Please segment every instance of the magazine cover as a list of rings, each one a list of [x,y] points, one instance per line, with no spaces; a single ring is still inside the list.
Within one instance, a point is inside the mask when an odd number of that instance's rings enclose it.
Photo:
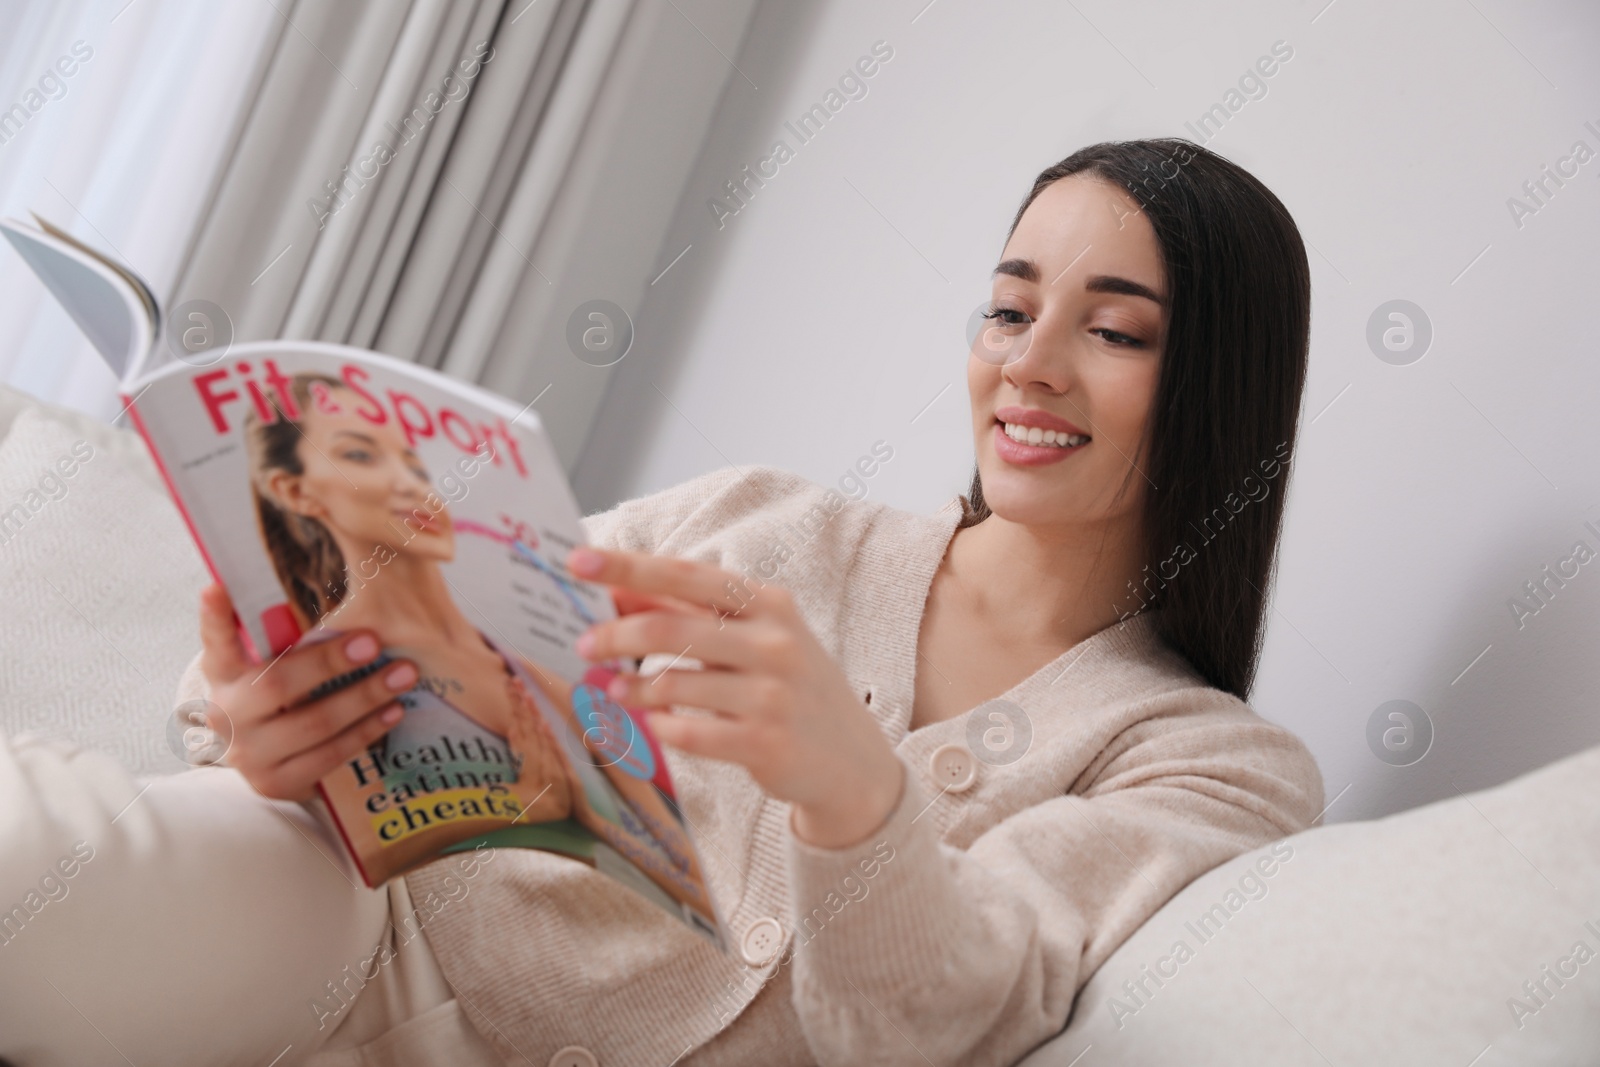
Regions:
[[[320,794],[369,887],[444,855],[487,844],[556,851],[612,875],[728,950],[660,749],[642,719],[605,696],[613,666],[591,665],[573,647],[587,626],[615,615],[608,590],[570,575],[563,560],[584,538],[579,512],[550,443],[535,415],[497,396],[415,365],[349,346],[295,341],[258,342],[155,365],[156,323],[121,322],[155,301],[135,278],[77,242],[9,220],[0,225],[100,348],[122,372],[129,417],[149,446],[211,571],[229,590],[245,639],[258,660],[268,664],[291,647],[367,628],[379,635],[382,651],[375,660],[327,684],[328,692],[359,680],[403,656],[418,666],[419,680],[398,698],[405,715],[381,740],[318,783]]]

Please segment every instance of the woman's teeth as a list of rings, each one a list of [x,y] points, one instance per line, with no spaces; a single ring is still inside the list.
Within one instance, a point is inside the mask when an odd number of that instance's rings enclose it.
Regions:
[[[1060,447],[1075,447],[1086,443],[1091,439],[1084,435],[1072,435],[1061,432],[1009,423],[1003,423],[1003,428],[1006,435],[1019,443]]]

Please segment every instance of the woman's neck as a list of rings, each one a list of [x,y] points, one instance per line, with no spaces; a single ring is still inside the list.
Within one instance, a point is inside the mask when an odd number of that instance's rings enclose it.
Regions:
[[[1065,650],[1128,615],[1128,583],[1136,579],[1144,561],[1132,522],[1115,522],[1047,528],[1025,526],[992,514],[978,524],[958,531],[949,550],[945,565],[963,603],[992,632],[1013,636],[1020,645],[1047,643]]]
[[[343,630],[368,627],[382,630],[385,645],[416,647],[453,644],[476,637],[476,629],[461,612],[436,561],[396,555],[383,564],[372,578],[364,579],[358,574],[348,575],[345,599],[325,616],[321,624]]]

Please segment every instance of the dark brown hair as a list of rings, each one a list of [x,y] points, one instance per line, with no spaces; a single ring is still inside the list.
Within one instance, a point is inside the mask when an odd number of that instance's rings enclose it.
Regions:
[[[244,422],[254,498],[260,532],[277,576],[292,607],[301,618],[302,629],[309,629],[343,600],[347,591],[346,562],[330,531],[318,520],[280,508],[267,488],[267,476],[277,469],[296,476],[305,472],[298,448],[304,436],[298,420],[288,418],[273,391],[266,392],[276,416],[273,422],[263,422],[252,409]],[[346,388],[342,380],[321,374],[294,374],[289,390],[300,415],[312,406],[311,384],[319,383],[329,388]]]
[[[1183,138],[1091,144],[1040,173],[1012,223],[1008,239],[1035,198],[1054,181],[1080,174],[1115,184],[1136,199],[1162,250],[1170,304],[1167,338],[1145,437],[1133,460],[1146,478],[1142,520],[1146,566],[1129,598],[1129,607],[1153,607],[1157,633],[1211,685],[1245,699],[1255,679],[1284,508],[1287,473],[1279,471],[1293,451],[1309,346],[1310,276],[1303,241],[1285,206],[1262,183],[1234,163]],[[975,469],[962,526],[973,525],[990,515]],[[1245,480],[1269,483],[1281,473],[1279,486],[1257,499]]]

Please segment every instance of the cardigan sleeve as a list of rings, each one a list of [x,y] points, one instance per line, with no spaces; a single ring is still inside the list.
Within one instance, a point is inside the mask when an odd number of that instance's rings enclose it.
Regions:
[[[716,469],[652,494],[624,501],[607,510],[586,516],[581,520],[590,543],[599,547],[638,552],[657,552],[676,535],[688,528],[696,516],[706,512],[708,505],[725,502],[727,498],[742,492],[755,498],[769,496],[776,490],[780,491],[797,477],[775,469],[761,466],[740,468],[730,466]]]
[[[943,843],[928,807],[939,793],[902,754],[906,782],[898,804],[879,831],[847,849],[821,849],[789,836],[788,853],[796,930],[793,1000],[808,1042],[820,1064],[1008,1065],[1065,1026],[1077,991],[1115,948],[1189,881],[1231,857],[1307,827],[1323,798],[1320,771],[1296,736],[1236,707],[1199,715],[1148,718],[1125,731],[1082,794],[1066,793],[1015,813],[962,849]]]

